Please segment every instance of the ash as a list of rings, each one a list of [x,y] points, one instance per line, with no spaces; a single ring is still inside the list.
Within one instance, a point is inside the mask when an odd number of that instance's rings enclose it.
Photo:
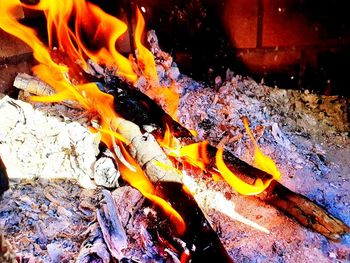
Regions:
[[[275,161],[282,174],[281,182],[292,190],[303,194],[323,206],[335,216],[350,224],[350,165],[349,161],[350,155],[349,125],[347,111],[350,101],[336,96],[323,96],[304,91],[287,90],[269,87],[238,75],[228,70],[224,81],[217,77],[214,87],[208,87],[182,75],[178,78],[182,92],[178,116],[180,121],[186,128],[197,130],[199,139],[209,141],[214,145],[222,145],[246,162],[253,164],[254,147],[243,125],[241,118],[245,115],[250,121],[250,127],[262,150]],[[350,260],[350,236],[344,237],[340,245],[330,242],[322,236],[308,231],[274,209],[251,198],[238,195],[223,182],[210,182],[203,180],[194,192],[198,202],[203,204],[212,223],[221,233],[221,238],[227,249],[237,262],[345,262]],[[224,193],[225,200],[231,202],[231,209],[269,230],[269,234],[263,233],[234,220],[223,213],[218,213],[216,208],[208,207],[208,200],[214,199],[218,192]],[[216,194],[207,190],[217,190]]]
[[[238,75],[228,69],[225,76],[217,76],[210,87],[179,73],[174,76],[171,72],[179,72],[176,63],[159,48],[158,41],[154,31],[150,31],[147,37],[156,58],[157,68],[163,86],[168,86],[175,78],[176,82],[175,88],[180,93],[180,103],[177,116],[180,123],[187,128],[196,130],[199,140],[207,140],[215,146],[221,145],[249,164],[253,164],[254,147],[245,129],[241,117],[248,117],[252,132],[263,152],[274,160],[282,175],[281,183],[294,191],[302,194],[326,208],[329,212],[350,225],[350,127],[349,118],[350,100],[336,96],[324,96],[311,93],[307,90],[303,91],[290,90],[269,87],[250,78]],[[239,195],[224,182],[215,182],[197,175],[192,175],[196,180],[190,178],[186,184],[191,190],[196,200],[218,233],[225,247],[236,262],[350,262],[350,235],[344,236],[340,243],[331,242],[321,235],[304,228],[272,207],[248,196]],[[168,105],[161,105],[166,111]]]

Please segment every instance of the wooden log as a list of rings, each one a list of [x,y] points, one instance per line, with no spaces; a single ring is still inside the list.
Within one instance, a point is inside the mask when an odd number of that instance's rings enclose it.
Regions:
[[[112,120],[111,126],[122,136],[129,142],[128,149],[131,155],[144,170],[151,182],[156,185],[157,194],[161,196],[167,201],[171,203],[176,209],[182,207],[187,209],[182,209],[180,214],[185,221],[185,225],[196,226],[194,229],[186,228],[183,239],[186,243],[191,244],[196,248],[200,248],[192,251],[191,257],[196,258],[203,258],[218,259],[222,262],[233,262],[224,248],[218,236],[209,223],[193,198],[183,190],[182,177],[181,173],[175,168],[156,140],[153,135],[147,132],[142,132],[139,126],[131,121],[118,117]],[[179,191],[172,192],[166,187],[159,187],[165,184],[166,185],[170,184]],[[121,257],[120,251],[113,256],[117,258]],[[32,81],[26,75],[26,81]],[[159,163],[164,164],[167,168],[160,166]],[[193,240],[193,235],[200,237]],[[108,214],[105,207],[104,215]],[[41,90],[39,95],[45,95]],[[106,227],[104,235],[108,232]],[[23,87],[29,86],[27,85],[20,85]],[[22,78],[20,82],[25,82]],[[19,75],[18,78],[23,76]]]
[[[264,192],[259,195],[260,199],[284,212],[285,214],[294,218],[302,225],[315,231],[322,234],[332,240],[339,240],[342,234],[348,233],[350,232],[350,228],[341,221],[328,213],[325,208],[315,203],[308,198],[300,194],[294,192],[284,186],[276,181],[272,181],[269,187]]]
[[[183,142],[189,144],[197,142],[187,129],[175,121],[162,109],[152,100],[138,90],[134,89],[114,76],[109,76],[106,81],[105,91],[111,94],[115,97],[115,106],[116,112],[126,119],[131,120],[136,123],[141,127],[152,126],[153,130],[152,134],[163,137],[166,130],[166,125],[173,131],[175,136]],[[302,195],[295,193],[282,185],[274,179],[271,184],[258,198],[272,205],[286,214],[297,220],[300,224],[313,230],[333,240],[339,240],[341,235],[350,232],[350,228],[342,222],[331,215],[323,208],[306,197]],[[223,156],[225,163],[230,170],[247,183],[254,184],[258,178],[263,180],[273,178],[272,175],[254,167],[236,157],[230,152],[225,150]],[[216,153],[218,149],[214,146],[208,145],[207,151],[211,165],[208,170],[214,168]]]
[[[180,176],[177,170],[170,170],[164,173],[164,170],[156,164],[157,160],[171,166],[171,162],[156,143],[153,136],[159,136],[163,138],[167,124],[174,133],[174,135],[184,143],[190,144],[197,141],[188,130],[175,121],[162,109],[152,100],[148,96],[133,88],[125,82],[114,76],[107,75],[106,78],[106,85],[100,85],[101,90],[115,96],[115,109],[122,118],[116,120],[115,127],[119,126],[121,135],[125,137],[131,141],[130,149],[134,158],[139,159],[143,165],[147,163],[146,172],[150,179],[154,182],[176,182],[181,183]],[[339,220],[330,215],[327,211],[309,199],[301,195],[294,193],[276,181],[274,181],[262,194],[258,195],[258,198],[274,206],[281,211],[297,220],[302,225],[322,234],[327,237],[334,240],[340,239],[341,235],[349,232],[349,227]],[[227,167],[238,176],[247,183],[252,184],[259,178],[264,179],[272,178],[272,175],[265,172],[250,165],[236,157],[232,153],[225,150],[223,156]],[[217,150],[215,146],[208,145],[208,156],[211,161],[211,165],[209,169],[215,168],[215,157]],[[144,148],[144,142],[151,146],[152,151],[148,154],[145,146]],[[146,130],[152,130],[152,134],[142,134]],[[298,210],[295,209],[297,203]],[[302,211],[300,214],[296,211]]]

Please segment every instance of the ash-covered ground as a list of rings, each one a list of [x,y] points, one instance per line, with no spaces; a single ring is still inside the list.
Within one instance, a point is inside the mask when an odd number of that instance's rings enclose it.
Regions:
[[[335,96],[322,96],[303,91],[286,90],[264,86],[251,79],[235,75],[228,70],[223,82],[219,76],[214,87],[208,87],[180,75],[178,81],[182,93],[178,117],[187,128],[196,130],[200,139],[209,141],[215,145],[223,145],[241,159],[251,164],[254,153],[253,145],[240,119],[244,116],[250,120],[250,126],[262,150],[275,161],[282,174],[281,183],[296,192],[303,194],[323,206],[334,215],[350,225],[350,148],[348,115],[347,111],[349,100]],[[221,237],[226,247],[237,262],[350,262],[350,236],[345,236],[339,244],[329,241],[325,238],[302,227],[281,213],[253,198],[238,195],[222,182],[202,182],[202,186],[197,188],[198,198],[211,199],[211,193],[205,194],[205,189],[211,188],[224,193],[226,199],[234,203],[236,212],[268,229],[270,234],[262,233],[217,212],[211,208],[208,213],[211,220],[221,233]]]
[[[350,146],[349,99],[336,96],[325,96],[313,94],[308,91],[288,90],[275,87],[269,87],[248,77],[242,77],[227,69],[226,76],[217,76],[211,85],[197,82],[186,76],[182,75],[170,56],[163,52],[159,47],[156,35],[151,30],[148,35],[148,41],[156,58],[157,70],[163,86],[168,87],[172,81],[176,80],[175,87],[180,95],[180,103],[177,116],[180,123],[187,128],[197,131],[199,140],[207,140],[214,145],[224,146],[242,160],[253,164],[254,149],[253,144],[244,127],[242,117],[248,118],[252,132],[263,152],[274,160],[282,174],[281,183],[293,191],[305,195],[323,207],[350,226]],[[223,243],[236,262],[350,262],[350,235],[345,235],[338,244],[303,227],[274,208],[259,201],[253,197],[239,195],[224,182],[217,182],[197,177],[198,182],[190,182],[196,199],[218,232]],[[269,234],[247,225],[242,218],[246,218],[262,227],[264,231],[268,230]],[[141,90],[147,91],[143,85],[138,85]],[[168,106],[159,100],[166,111]]]
[[[248,118],[254,135],[264,153],[270,156],[276,163],[282,174],[281,183],[296,192],[303,194],[323,206],[333,215],[350,225],[350,147],[348,114],[349,100],[335,96],[323,96],[312,94],[306,91],[295,91],[268,87],[249,78],[245,78],[228,71],[226,76],[217,77],[213,86],[197,82],[181,74],[169,55],[161,51],[154,41],[152,50],[156,57],[158,74],[164,86],[169,86],[174,79],[176,88],[181,94],[178,112],[179,121],[189,129],[197,130],[199,139],[208,140],[215,145],[223,145],[241,159],[251,164],[254,148],[241,120],[243,116]],[[305,228],[275,209],[253,197],[239,195],[223,181],[216,182],[198,175],[193,179],[187,178],[187,183],[194,194],[196,199],[220,237],[225,247],[235,262],[350,262],[350,235],[345,236],[338,244],[324,237]],[[59,262],[63,259],[67,262],[73,262],[80,250],[91,222],[95,220],[95,211],[102,199],[101,192],[92,190],[84,190],[78,185],[65,180],[58,182],[52,181],[20,182],[12,183],[11,188],[0,202],[0,225],[7,241],[11,242],[13,254],[26,259],[41,262]],[[147,257],[141,258],[154,248],[148,248],[136,237],[139,231],[130,230],[130,248],[139,242],[135,249],[139,249],[137,253],[141,262],[149,262]],[[129,209],[121,209],[126,211],[125,221],[129,221]],[[146,82],[140,80],[138,88],[143,89],[141,84]],[[135,204],[141,198],[136,193]],[[139,223],[135,229],[140,230]]]

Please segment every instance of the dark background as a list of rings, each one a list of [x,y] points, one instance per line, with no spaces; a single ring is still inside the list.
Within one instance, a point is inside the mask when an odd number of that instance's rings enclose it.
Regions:
[[[198,80],[211,81],[218,75],[224,76],[228,67],[236,73],[254,77],[258,82],[262,79],[269,85],[277,85],[282,88],[309,89],[322,94],[337,94],[350,96],[350,89],[347,75],[350,68],[350,23],[346,0],[273,0],[228,0],[218,1],[210,0],[178,1],[140,0],[135,3],[146,8],[144,15],[149,29],[155,29],[162,48],[173,55],[182,72],[193,77]],[[119,1],[116,10],[120,10],[121,5],[127,10],[131,4],[127,1]]]

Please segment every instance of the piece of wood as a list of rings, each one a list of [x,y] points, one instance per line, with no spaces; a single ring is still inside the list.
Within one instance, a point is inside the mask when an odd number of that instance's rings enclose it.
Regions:
[[[163,137],[167,126],[173,131],[174,136],[181,140],[185,144],[189,144],[197,142],[196,140],[187,129],[175,121],[162,109],[152,100],[138,90],[134,89],[114,76],[110,76],[106,78],[106,91],[115,97],[115,108],[118,113],[126,119],[130,119],[141,127],[152,126],[153,128],[152,134],[158,137]],[[323,208],[304,196],[293,192],[273,179],[273,182],[258,198],[272,205],[297,220],[300,224],[322,234],[327,237],[334,240],[340,239],[341,235],[350,232],[349,227],[345,224],[331,215]],[[273,176],[263,171],[252,166],[236,157],[230,152],[225,150],[223,156],[225,163],[230,170],[247,183],[254,184],[257,179],[263,180],[273,178]],[[217,150],[214,146],[208,145],[207,152],[210,163],[208,169],[215,169],[215,158]]]
[[[125,82],[114,76],[106,75],[106,85],[102,86],[103,91],[113,95],[115,98],[115,108],[117,113],[124,118],[116,120],[116,127],[121,124],[119,132],[128,139],[133,142],[130,146],[133,157],[143,165],[147,163],[146,172],[153,182],[161,181],[166,182],[176,181],[181,183],[178,171],[171,171],[164,173],[164,169],[158,166],[154,160],[159,160],[169,165],[169,160],[154,140],[153,136],[160,137],[164,136],[167,125],[173,132],[176,137],[186,144],[197,142],[190,132],[184,127],[175,121],[151,99],[139,91],[133,88]],[[322,234],[331,239],[339,239],[342,234],[349,232],[349,227],[337,219],[332,216],[325,210],[307,198],[291,191],[275,180],[262,194],[257,197],[269,203],[293,218],[303,225],[312,229]],[[224,155],[225,164],[238,176],[249,184],[253,184],[258,178],[263,179],[268,179],[274,177],[265,172],[250,165],[236,157],[230,152],[224,151]],[[215,169],[215,157],[217,150],[214,146],[208,145],[208,156],[210,160],[210,164],[209,169]],[[153,137],[150,133],[144,135],[139,127],[143,127],[143,131],[151,127]],[[152,146],[152,153],[147,153],[147,147],[143,147],[144,143]],[[305,216],[300,216],[300,213],[295,213],[295,204],[296,200],[298,204],[298,209]],[[314,219],[306,221],[310,223],[305,224],[305,218]],[[286,198],[287,192],[293,199]],[[317,222],[317,224],[313,224],[309,222]],[[146,152],[140,154],[141,150]]]
[[[151,182],[157,186],[165,184],[172,184],[178,191],[170,195],[170,191],[162,191],[162,187],[158,188],[157,194],[161,196],[177,208],[183,206],[191,208],[195,213],[189,213],[188,208],[184,214],[179,213],[185,220],[185,225],[196,225],[196,230],[186,229],[184,242],[203,249],[199,250],[194,250],[191,255],[194,257],[205,258],[204,255],[209,255],[213,259],[217,258],[222,259],[222,262],[231,262],[230,258],[220,241],[216,233],[212,228],[193,198],[183,191],[182,176],[179,170],[175,168],[152,134],[146,132],[142,132],[139,126],[131,121],[126,120],[120,117],[115,117],[111,123],[112,128],[114,129],[129,142],[128,149],[131,155],[144,170]],[[107,226],[102,230],[107,245],[112,253],[113,257],[121,258],[121,251],[118,250],[119,245],[115,245],[109,237],[109,232]],[[111,212],[111,206],[106,206],[103,211],[103,214],[97,214],[100,224],[110,217],[107,211]],[[193,234],[202,238],[193,240]],[[196,215],[196,217],[188,217],[187,212],[191,215]],[[160,163],[167,167],[159,166]],[[189,232],[192,234],[186,234]],[[114,255],[112,251],[115,251]]]
[[[301,194],[295,193],[276,181],[273,181],[269,187],[261,194],[260,193],[259,198],[267,203],[272,205],[282,211],[286,214],[296,219],[300,224],[317,232],[322,234],[332,240],[339,240],[342,234],[348,233],[350,232],[350,228],[341,221],[331,215],[322,207]]]

